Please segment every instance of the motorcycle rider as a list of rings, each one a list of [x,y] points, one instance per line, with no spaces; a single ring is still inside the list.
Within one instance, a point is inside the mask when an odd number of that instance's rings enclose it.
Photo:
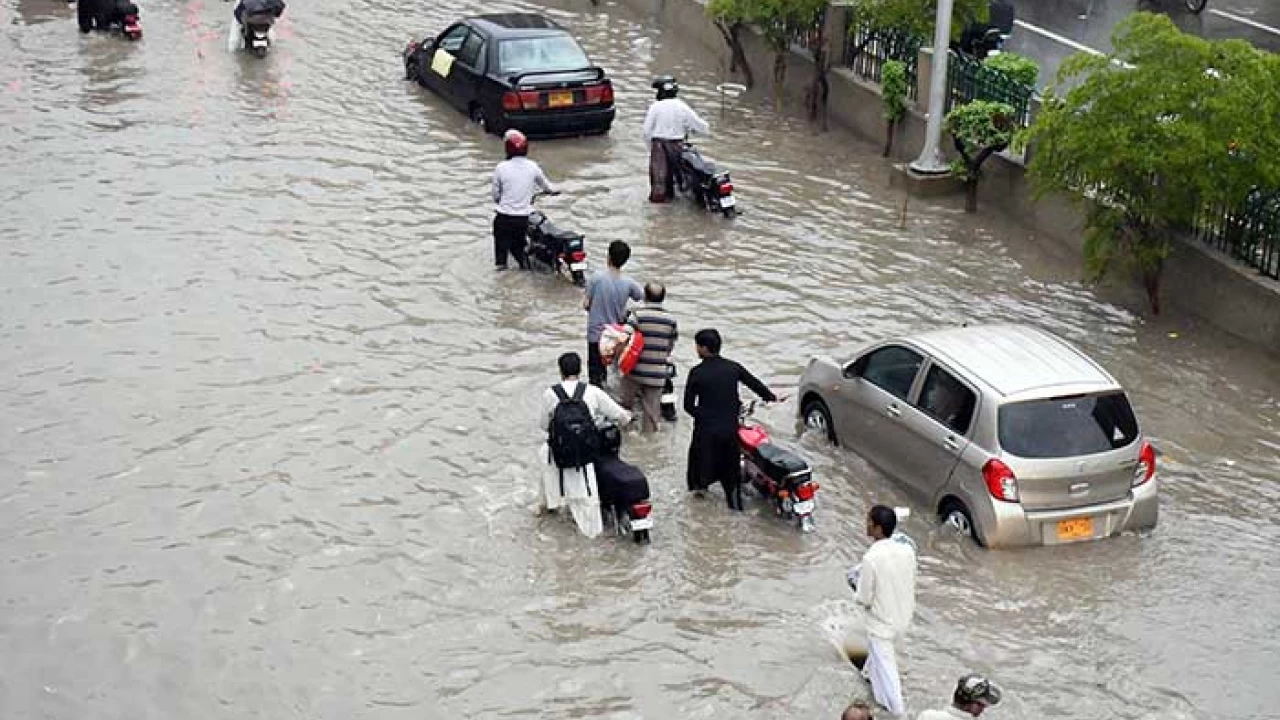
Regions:
[[[237,0],[233,13],[234,22],[231,27],[228,39],[228,49],[233,51],[244,48],[243,40],[244,36],[243,26],[245,15],[269,15],[277,20],[283,13],[286,6],[284,0]]]
[[[105,17],[109,0],[77,0],[77,12],[79,28],[82,33],[90,33],[96,24],[99,29],[106,29]]]
[[[737,433],[741,403],[738,393],[738,384],[743,383],[766,402],[776,402],[782,400],[764,384],[739,364],[720,356],[721,336],[716,329],[702,329],[695,336],[696,351],[702,362],[689,373],[683,400],[684,410],[695,419],[687,466],[687,486],[690,491],[700,495],[714,482],[721,482],[730,510],[742,511],[741,472]]]
[[[507,270],[507,257],[510,252],[521,269],[528,269],[529,264],[525,254],[526,234],[529,216],[533,211],[533,197],[539,191],[554,195],[559,194],[560,190],[549,182],[540,166],[527,158],[528,144],[526,136],[518,130],[510,129],[504,135],[506,160],[497,165],[492,176],[492,194],[496,209],[493,225],[495,264],[497,270]]]
[[[682,143],[689,133],[709,134],[709,126],[684,101],[677,98],[678,84],[674,77],[667,75],[655,79],[652,85],[656,90],[656,101],[650,105],[644,123],[643,132],[645,140],[650,146],[650,202],[659,203],[672,201],[674,194],[674,182],[678,167]]]
[[[944,710],[926,710],[920,713],[917,720],[968,720],[979,717],[986,709],[999,703],[1002,697],[1002,691],[993,683],[980,675],[971,674],[960,677],[954,692],[952,705]]]

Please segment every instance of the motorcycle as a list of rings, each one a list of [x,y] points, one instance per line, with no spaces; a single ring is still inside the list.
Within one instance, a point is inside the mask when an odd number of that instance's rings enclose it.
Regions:
[[[276,17],[268,13],[258,13],[250,15],[245,15],[241,27],[242,36],[245,48],[258,58],[266,57],[271,45],[271,31]]]
[[[650,542],[650,532],[653,526],[652,507],[647,479],[640,469],[621,460],[618,456],[621,440],[621,431],[615,424],[601,427],[601,453],[594,463],[594,468],[603,516],[607,524],[612,523],[616,533],[621,536],[630,535],[637,544],[646,544]]]
[[[559,275],[568,279],[576,286],[585,286],[586,256],[584,235],[560,228],[552,223],[541,211],[534,211],[528,218],[526,254],[531,263],[555,272]]]
[[[118,29],[125,38],[131,41],[139,40],[142,36],[142,30],[139,19],[139,10],[136,4],[128,0],[110,0],[97,8],[103,11],[95,15],[94,22],[99,30],[114,31]]]
[[[736,200],[733,195],[733,185],[728,171],[718,169],[716,165],[702,156],[695,146],[686,140],[682,144],[678,162],[677,183],[681,191],[690,195],[694,202],[707,211],[720,212],[727,218],[737,215]]]
[[[993,54],[1001,52],[1014,27],[1015,9],[1007,0],[993,0],[989,5],[989,17],[987,23],[971,24],[965,28],[958,43],[953,43],[953,48],[972,57],[982,60]]]
[[[812,532],[815,528],[816,493],[820,486],[812,480],[812,471],[808,462],[798,455],[774,443],[765,429],[751,420],[756,404],[754,399],[741,410],[737,435],[744,478],[761,496],[772,500],[777,515],[789,521],[794,520],[802,532]]]

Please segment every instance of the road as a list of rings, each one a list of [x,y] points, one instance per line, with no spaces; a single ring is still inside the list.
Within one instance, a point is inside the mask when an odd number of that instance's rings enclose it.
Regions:
[[[1185,31],[1216,40],[1233,38],[1244,39],[1263,49],[1273,52],[1280,51],[1280,4],[1271,0],[1209,0],[1209,5],[1200,16],[1187,12],[1178,0],[1013,0],[1016,10],[1016,27],[1006,47],[1008,51],[1033,57],[1041,63],[1041,85],[1052,81],[1061,62],[1075,52],[1084,51],[1108,52],[1111,48],[1110,40],[1115,26],[1126,17],[1137,11],[1165,12]]]

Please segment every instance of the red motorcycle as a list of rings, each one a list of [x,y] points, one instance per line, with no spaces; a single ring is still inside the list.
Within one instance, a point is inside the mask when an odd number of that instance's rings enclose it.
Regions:
[[[795,521],[802,532],[812,532],[815,528],[816,493],[820,486],[812,480],[811,466],[802,457],[774,443],[765,429],[751,420],[756,404],[754,400],[745,406],[740,414],[737,436],[740,450],[744,482],[749,482],[760,495],[773,501],[776,514],[789,521]]]

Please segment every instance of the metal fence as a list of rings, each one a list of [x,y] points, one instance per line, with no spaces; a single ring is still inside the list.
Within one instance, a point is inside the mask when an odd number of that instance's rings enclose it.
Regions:
[[[855,28],[851,22],[846,30],[850,33],[841,65],[850,68],[858,77],[879,84],[882,79],[882,67],[887,60],[898,60],[906,66],[908,93],[912,101],[918,98],[918,60],[921,47],[925,44],[923,39],[909,34],[862,25]]]
[[[1265,194],[1255,190],[1239,209],[1215,208],[1203,210],[1197,223],[1197,236],[1205,243],[1222,251],[1268,277],[1280,279],[1280,193]]]
[[[1021,84],[1002,72],[986,66],[983,62],[953,51],[949,51],[946,111],[950,111],[954,105],[967,103],[976,100],[1003,102],[1014,108],[1014,119],[1020,127],[1030,126],[1032,101],[1035,91],[1034,86]]]

